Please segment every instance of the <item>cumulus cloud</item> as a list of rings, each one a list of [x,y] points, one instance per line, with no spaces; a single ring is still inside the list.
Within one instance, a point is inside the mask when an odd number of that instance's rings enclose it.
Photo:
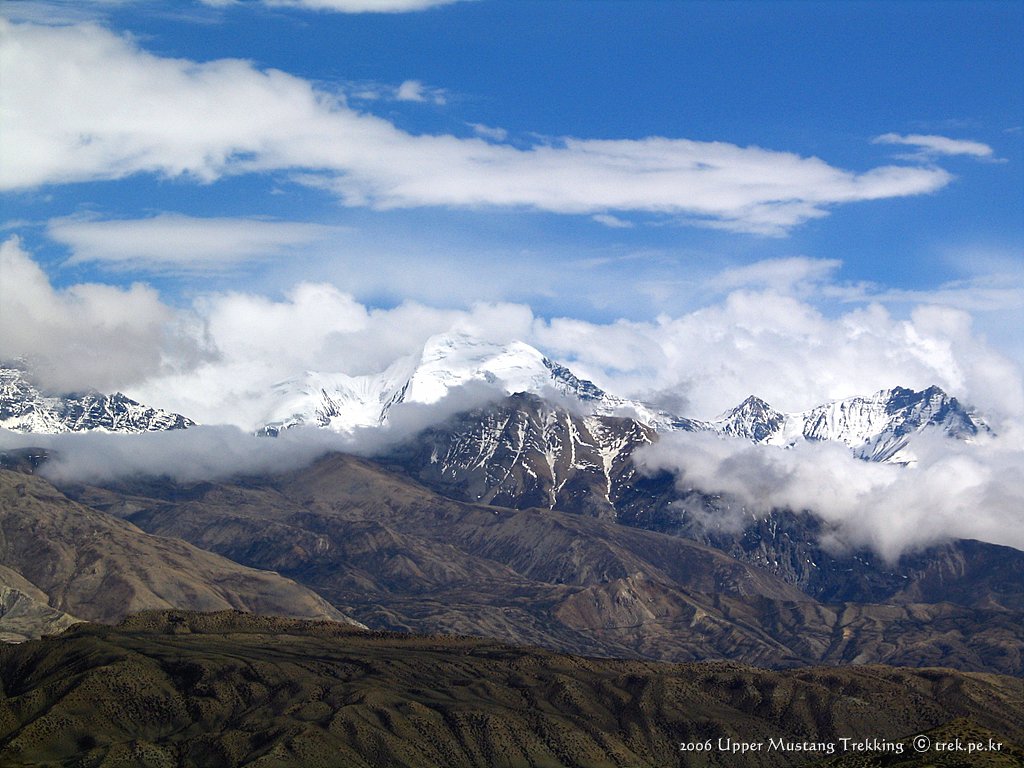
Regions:
[[[811,511],[826,523],[826,545],[841,549],[870,548],[891,562],[903,553],[952,539],[975,539],[1024,549],[1024,481],[1018,468],[1024,465],[1024,446],[1014,435],[968,444],[941,437],[919,435],[913,446],[919,463],[908,467],[856,460],[844,446],[824,443],[802,443],[791,449],[753,445],[743,440],[702,434],[675,433],[638,452],[636,461],[646,472],[665,470],[675,473],[679,487],[725,494],[731,502],[743,505],[745,510],[734,509],[731,514],[765,513],[774,508]]]
[[[46,275],[24,250],[17,238],[10,238],[0,245],[0,360],[27,357],[32,361],[37,375],[44,385],[60,390],[77,390],[88,387],[119,387],[155,374],[161,369],[166,355],[172,353],[184,359],[193,359],[198,351],[188,343],[181,345],[167,335],[175,313],[162,303],[156,291],[139,283],[124,290],[101,284],[78,284],[64,290],[54,290]]]
[[[894,133],[888,133],[875,137],[872,141],[876,144],[889,144],[909,146],[919,149],[926,154],[935,155],[965,155],[980,158],[991,158],[994,150],[986,144],[977,141],[954,139],[937,135],[928,135],[916,134],[902,135]]]
[[[332,236],[338,228],[314,224],[247,218],[198,218],[172,213],[164,213],[150,218],[131,220],[64,218],[50,220],[47,231],[51,238],[69,247],[72,254],[68,263],[96,263],[110,267],[128,268],[198,270],[252,260],[284,256]]]
[[[242,292],[206,293],[187,308],[168,308],[150,288],[83,285],[57,290],[14,238],[3,244],[0,287],[0,358],[27,355],[48,362],[55,382],[71,387],[118,388],[147,403],[177,411],[204,423],[227,423],[250,429],[268,420],[274,405],[273,385],[311,370],[355,376],[382,372],[400,358],[418,354],[429,336],[455,330],[498,343],[521,339],[615,394],[651,400],[673,409],[685,403],[687,416],[710,418],[755,393],[782,411],[801,411],[830,400],[866,394],[897,385],[922,389],[934,384],[981,410],[996,429],[1024,414],[1024,388],[1019,367],[984,342],[967,311],[933,304],[920,304],[901,316],[874,302],[832,315],[815,308],[813,296],[771,288],[739,287],[698,309],[647,321],[596,323],[569,317],[543,318],[521,303],[479,302],[464,309],[440,308],[409,301],[390,308],[371,308],[330,283],[299,283],[277,298]],[[763,264],[751,271],[726,273],[725,283],[792,282],[791,278],[818,279],[833,267],[796,262],[774,267]]]
[[[400,84],[395,93],[395,98],[400,101],[424,102],[429,101],[439,105],[446,104],[446,98],[443,91],[439,89],[426,87],[423,83],[417,80],[406,80]]]
[[[782,411],[800,411],[831,400],[866,394],[897,384],[921,390],[934,384],[983,409],[994,419],[1015,418],[1024,413],[1024,389],[1019,368],[996,351],[974,332],[972,316],[961,310],[933,305],[918,306],[906,317],[897,316],[877,303],[832,316],[825,315],[805,299],[771,290],[736,289],[720,302],[676,317],[664,316],[653,322],[617,321],[604,326],[566,317],[536,324],[534,338],[541,349],[610,390],[653,400],[668,391],[675,391],[689,403],[692,417],[710,418],[755,393]]]
[[[595,140],[566,137],[524,149],[482,138],[408,134],[382,118],[353,110],[340,96],[319,90],[307,81],[276,70],[262,70],[243,60],[201,62],[150,55],[132,40],[93,25],[56,27],[0,22],[0,65],[4,72],[5,137],[0,152],[0,189],[8,190],[151,173],[209,183],[229,174],[290,171],[299,180],[334,191],[344,205],[382,208],[512,206],[569,214],[608,215],[612,212],[642,211],[678,217],[691,223],[777,236],[809,219],[825,216],[833,205],[929,193],[946,186],[952,176],[937,167],[881,166],[859,173],[835,167],[816,157],[725,143],[666,138]]]
[[[158,375],[133,389],[133,396],[186,414],[202,423],[228,423],[249,430],[288,415],[280,413],[281,402],[273,386],[290,379],[302,379],[307,371],[356,376],[380,373],[403,357],[418,356],[429,337],[442,332],[457,331],[500,342],[529,336],[534,314],[526,306],[481,303],[467,310],[438,309],[410,302],[388,309],[370,309],[331,285],[301,283],[279,300],[239,292],[206,296],[193,307],[194,326],[215,353],[195,365],[171,374]]]

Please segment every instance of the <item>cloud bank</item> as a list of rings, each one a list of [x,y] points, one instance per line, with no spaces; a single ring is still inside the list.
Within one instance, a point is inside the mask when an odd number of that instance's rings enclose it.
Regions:
[[[734,509],[732,514],[765,513],[776,507],[810,511],[825,522],[829,533],[822,543],[840,549],[870,548],[891,562],[903,553],[953,539],[974,539],[1024,549],[1024,479],[1018,469],[1024,465],[1024,444],[1016,433],[970,445],[937,436],[919,435],[913,444],[919,463],[911,468],[856,460],[843,445],[804,442],[789,450],[772,446],[756,446],[739,439],[676,432],[637,453],[637,464],[646,472],[665,470],[675,473],[678,487],[723,494],[746,509]]]
[[[122,386],[155,375],[162,369],[165,354],[178,354],[183,365],[194,364],[197,348],[190,340],[180,346],[174,336],[175,312],[163,303],[155,290],[140,283],[125,290],[102,284],[78,284],[63,290],[54,289],[45,274],[23,249],[17,237],[0,244],[0,360],[28,357],[42,380],[57,390],[74,391],[92,387],[103,389]]]
[[[327,453],[339,451],[364,456],[373,456],[411,437],[427,427],[463,411],[483,406],[504,396],[503,390],[481,382],[473,382],[452,389],[436,403],[399,403],[390,410],[388,424],[379,428],[360,428],[349,434],[341,434],[313,426],[297,426],[283,431],[276,437],[261,437],[235,427],[222,425],[198,426],[187,429],[126,435],[105,433],[23,434],[0,429],[0,450],[27,448],[44,448],[52,454],[40,470],[41,475],[58,482],[103,482],[138,476],[164,476],[185,482],[221,480],[237,476],[285,472],[306,466]]]
[[[606,215],[635,212],[676,217],[695,224],[776,236],[808,220],[825,216],[834,205],[930,193],[947,185],[952,176],[937,167],[884,165],[860,173],[831,166],[819,158],[760,148],[674,138],[599,140],[564,137],[523,149],[489,138],[410,134],[381,118],[351,109],[341,96],[318,89],[309,82],[277,70],[262,70],[249,61],[226,59],[204,62],[159,57],[144,51],[134,40],[91,24],[59,27],[0,22],[0,65],[4,72],[4,141],[0,153],[0,190],[15,190],[149,173],[210,183],[229,175],[272,172],[292,174],[292,179],[331,190],[344,205],[383,209],[434,206],[469,208],[488,206],[517,207],[567,214]],[[406,95],[427,98],[414,80],[402,85]]]
[[[813,301],[831,286],[821,283],[836,269],[833,261],[784,259],[726,271],[710,279],[709,294],[721,296],[698,309],[649,321],[591,322],[568,317],[543,318],[521,303],[479,302],[464,309],[435,307],[409,301],[390,308],[370,308],[331,283],[298,283],[277,298],[239,291],[203,294],[183,309],[165,305],[153,289],[138,284],[125,289],[88,283],[57,290],[15,237],[0,247],[0,359],[28,356],[37,362],[42,383],[57,389],[119,389],[144,402],[182,413],[202,423],[225,423],[248,429],[259,427],[275,403],[272,385],[310,370],[355,375],[379,373],[401,357],[418,355],[429,336],[454,330],[499,343],[521,339],[615,394],[654,401],[673,409],[686,402],[686,415],[708,419],[755,393],[782,411],[801,411],[830,400],[870,393],[896,385],[920,389],[935,384],[982,411],[996,429],[1024,415],[1024,387],[1018,367],[984,342],[966,310],[920,303],[902,317],[873,302],[830,316],[816,308]]]

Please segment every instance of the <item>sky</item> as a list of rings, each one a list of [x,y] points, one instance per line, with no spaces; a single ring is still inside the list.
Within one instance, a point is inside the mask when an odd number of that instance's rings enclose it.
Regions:
[[[255,404],[271,384],[309,369],[369,374],[418,349],[429,335],[457,328],[497,340],[521,338],[619,395],[642,397],[706,419],[754,393],[786,411],[897,385],[944,387],[998,423],[1024,415],[1024,88],[1024,4],[1017,2],[575,2],[515,0],[254,0],[21,2],[6,1],[0,47],[0,358],[29,356],[50,388],[119,390],[202,421],[251,428],[261,415]]]

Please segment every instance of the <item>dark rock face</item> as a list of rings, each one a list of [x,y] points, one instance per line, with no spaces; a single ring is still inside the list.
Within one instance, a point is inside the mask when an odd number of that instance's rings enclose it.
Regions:
[[[608,518],[615,517],[615,496],[636,472],[630,457],[634,449],[655,439],[655,430],[632,419],[606,416],[583,416],[535,396],[522,393],[510,397],[496,405],[461,414],[443,424],[428,429],[381,459],[386,463],[401,468],[429,486],[457,499],[522,509],[534,507],[554,508]]]

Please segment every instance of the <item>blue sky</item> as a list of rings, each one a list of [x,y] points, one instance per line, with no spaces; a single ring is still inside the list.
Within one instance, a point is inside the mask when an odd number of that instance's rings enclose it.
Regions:
[[[434,310],[470,311],[479,302],[525,305],[543,324],[561,318],[602,328],[715,315],[729,324],[738,290],[784,298],[848,330],[851,314],[882,306],[893,329],[916,323],[905,344],[934,332],[936,350],[981,345],[1001,361],[996,367],[955,356],[931,364],[948,385],[983,400],[975,368],[1018,375],[1024,351],[1020,328],[1024,303],[1024,4],[1017,2],[584,2],[475,0],[386,13],[304,8],[305,2],[9,2],[3,107],[3,227],[63,301],[84,284],[115,286],[114,303],[140,284],[153,292],[152,312],[209,324],[216,297],[239,293],[285,303],[298,282],[330,285],[371,312],[415,301]],[[550,327],[534,337],[596,377],[620,375],[621,384],[641,392],[645,366],[610,365]],[[958,313],[922,326],[913,313],[934,306]],[[657,386],[688,381],[693,374],[679,370]],[[807,375],[805,360],[786,379]],[[9,338],[39,339],[22,328]]]

